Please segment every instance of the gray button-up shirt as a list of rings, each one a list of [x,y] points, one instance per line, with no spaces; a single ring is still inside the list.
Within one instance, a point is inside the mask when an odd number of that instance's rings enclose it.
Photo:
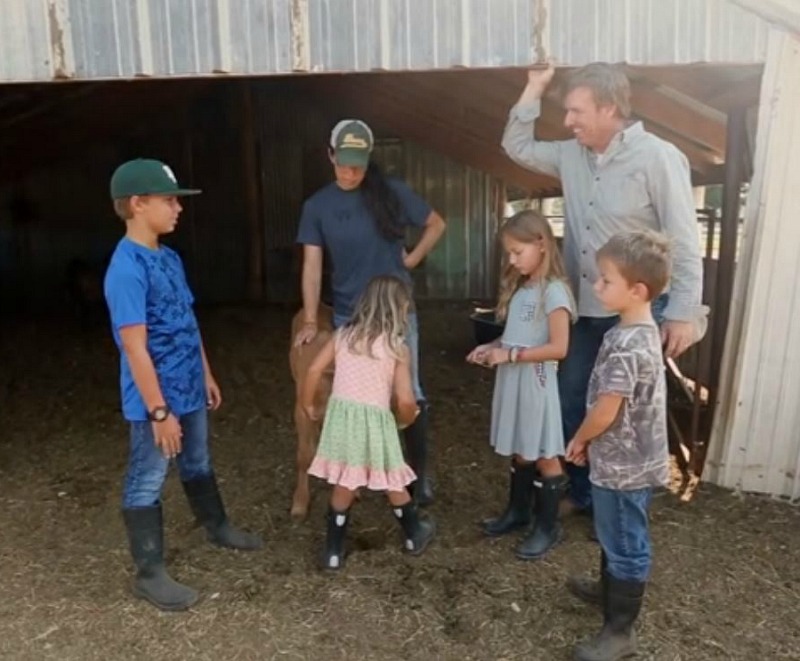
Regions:
[[[673,267],[669,291],[669,302],[664,314],[666,319],[695,322],[699,336],[704,332],[707,309],[701,302],[703,275],[699,235],[694,206],[688,162],[684,154],[671,144],[645,131],[640,121],[617,134],[603,155],[598,155],[574,140],[544,142],[535,140],[533,130],[535,120],[540,114],[541,102],[512,107],[501,145],[512,160],[524,167],[558,177],[562,183],[565,205],[565,235],[563,244],[565,265],[577,299],[579,316],[606,317],[611,314],[604,309],[594,293],[593,284],[597,278],[596,252],[613,234],[646,228],[662,232],[671,239]]]

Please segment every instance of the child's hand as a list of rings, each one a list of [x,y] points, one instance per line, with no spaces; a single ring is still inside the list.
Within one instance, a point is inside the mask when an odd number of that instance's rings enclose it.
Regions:
[[[485,365],[486,354],[494,345],[490,343],[488,344],[483,344],[476,347],[469,353],[466,359],[469,363]]]
[[[318,408],[312,405],[303,405],[303,409],[306,415],[311,421],[316,422],[320,420],[321,414]]]
[[[403,430],[413,424],[420,413],[420,407],[413,401],[411,402],[397,403],[395,410],[395,416],[397,423],[398,430]]]
[[[214,411],[219,408],[222,402],[222,397],[220,388],[215,379],[208,373],[205,378],[206,380],[207,408]]]
[[[489,367],[493,367],[500,364],[508,363],[510,359],[510,350],[502,347],[491,347],[484,355],[484,359],[483,364]]]
[[[175,458],[182,450],[182,429],[178,418],[171,413],[161,422],[152,422],[152,426],[155,444],[161,451],[164,457],[169,460]]]
[[[581,441],[573,439],[568,444],[565,455],[565,460],[578,466],[585,466],[588,460],[587,451],[588,443],[585,441]]]

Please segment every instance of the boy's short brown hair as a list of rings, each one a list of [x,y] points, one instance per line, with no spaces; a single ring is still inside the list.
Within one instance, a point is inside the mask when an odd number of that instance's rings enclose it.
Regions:
[[[126,221],[133,217],[131,205],[131,197],[124,197],[113,200],[113,206],[115,213],[121,220]]]
[[[663,292],[669,281],[671,273],[671,249],[669,239],[662,234],[649,230],[625,232],[612,236],[597,252],[597,259],[604,259],[613,263],[630,285],[641,283],[648,288],[648,300],[653,300]]]

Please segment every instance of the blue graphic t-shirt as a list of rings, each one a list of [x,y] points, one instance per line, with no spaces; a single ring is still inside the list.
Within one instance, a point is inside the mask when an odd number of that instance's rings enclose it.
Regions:
[[[372,278],[381,275],[396,275],[410,284],[411,278],[402,260],[403,239],[389,240],[382,235],[364,202],[360,189],[345,191],[334,182],[316,192],[304,203],[296,243],[323,246],[331,261],[334,312],[338,318],[346,319],[350,317],[356,301]],[[397,196],[404,213],[402,220],[405,225],[423,227],[431,211],[429,204],[397,178],[387,178],[388,184]]]
[[[205,384],[199,328],[192,308],[193,298],[187,283],[180,257],[165,245],[153,250],[124,238],[117,245],[105,276],[104,291],[110,314],[113,335],[121,355],[121,387],[123,416],[130,421],[147,421],[147,409],[134,382],[128,360],[122,348],[119,330],[124,327],[145,324],[147,331],[147,347],[155,368],[165,401],[176,415],[183,415],[204,408],[206,404]]]

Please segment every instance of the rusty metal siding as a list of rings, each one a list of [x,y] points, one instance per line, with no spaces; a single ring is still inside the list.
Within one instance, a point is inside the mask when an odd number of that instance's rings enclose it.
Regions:
[[[767,24],[755,15],[726,0],[541,0],[547,8],[550,19],[547,26],[548,54],[562,64],[580,65],[593,61],[627,62],[633,64],[678,64],[702,62],[759,63],[765,61]]]
[[[496,216],[498,184],[489,176],[452,161],[440,155],[408,142],[391,141],[376,145],[375,157],[387,173],[401,178],[446,219],[447,232],[425,261],[414,273],[416,294],[419,298],[438,299],[492,299],[496,291],[496,232],[498,220]]]
[[[398,70],[441,68],[460,66],[507,66],[529,62],[531,58],[530,37],[532,31],[534,4],[528,0],[438,0],[423,2],[411,0],[320,0],[309,5],[311,71],[367,71],[375,69]]]
[[[52,49],[46,7],[42,2],[35,3],[18,0],[4,3],[0,15],[0,81],[21,80],[48,80],[52,77],[51,56]]]
[[[578,65],[593,60],[625,61],[634,64],[705,62],[761,63],[765,54],[766,22],[727,0],[355,0],[4,0],[0,20],[0,81],[43,81],[61,78],[90,79],[214,75],[222,74],[259,75],[312,72],[445,69],[455,67],[520,66],[549,55],[564,65]]]
[[[203,75],[226,73],[278,73],[291,71],[291,44],[290,3],[283,0],[195,0],[69,0],[68,22],[75,50],[74,76],[83,79],[138,76]]]

